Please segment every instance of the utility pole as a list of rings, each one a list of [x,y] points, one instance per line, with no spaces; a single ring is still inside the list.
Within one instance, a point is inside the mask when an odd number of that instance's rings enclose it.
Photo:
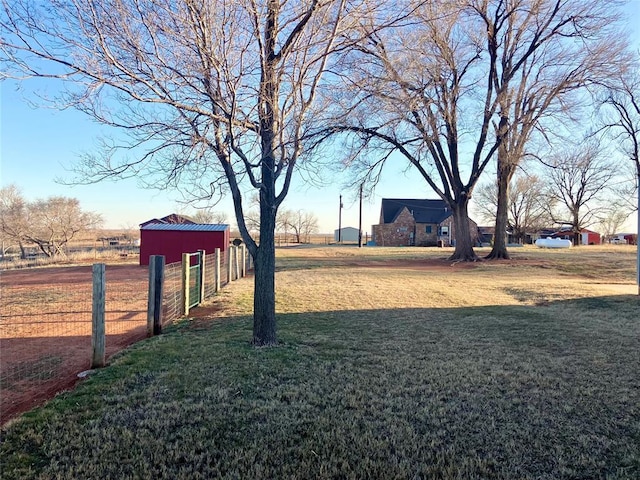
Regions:
[[[339,200],[339,220],[338,239],[338,243],[340,243],[342,242],[341,229],[341,214],[343,206],[342,197],[342,195],[340,195]]]
[[[362,182],[360,186],[359,199],[359,226],[358,245],[360,249],[362,246],[362,206],[363,188],[363,184]]]

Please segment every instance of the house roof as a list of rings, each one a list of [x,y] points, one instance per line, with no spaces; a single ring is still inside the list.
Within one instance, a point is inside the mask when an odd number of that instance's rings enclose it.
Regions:
[[[440,199],[388,199],[382,198],[382,223],[393,223],[405,207],[412,213],[416,223],[431,224],[439,224],[452,215],[452,211],[447,205],[445,201]]]
[[[159,223],[151,223],[142,226],[140,230],[150,231],[148,230],[159,231],[191,231],[214,232],[219,232],[227,230],[230,226],[227,224],[181,224]]]

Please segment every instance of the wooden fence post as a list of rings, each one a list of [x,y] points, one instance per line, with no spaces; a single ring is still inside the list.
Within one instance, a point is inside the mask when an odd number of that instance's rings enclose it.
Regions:
[[[199,302],[197,303],[202,303],[205,299],[205,284],[206,280],[205,273],[205,258],[206,254],[205,250],[201,249],[202,250],[198,250],[200,257],[199,262],[200,260],[200,273],[199,271],[200,279],[200,283]]]
[[[240,269],[239,258],[240,252],[240,248],[239,246],[235,248],[234,257],[234,268],[235,272],[234,279],[237,280],[240,278]]]
[[[97,368],[104,367],[106,362],[106,341],[105,318],[106,296],[106,276],[105,274],[106,268],[105,264],[94,264],[92,269],[93,283],[92,308],[92,353],[91,368]]]
[[[220,264],[221,256],[221,252],[220,248],[215,248],[214,266],[215,270],[214,275],[215,286],[214,288],[215,292],[220,291],[221,287],[221,271]]]
[[[182,309],[183,315],[187,316],[189,313],[189,301],[190,279],[190,257],[188,253],[183,253],[182,256],[182,304],[183,308]]]
[[[147,335],[150,336],[162,334],[162,304],[164,280],[165,257],[158,255],[151,255],[149,265],[149,290],[148,299],[147,322]]]
[[[227,283],[230,283],[232,280],[232,252],[234,248],[233,246],[229,246],[229,247],[226,253],[226,261],[227,279]]]

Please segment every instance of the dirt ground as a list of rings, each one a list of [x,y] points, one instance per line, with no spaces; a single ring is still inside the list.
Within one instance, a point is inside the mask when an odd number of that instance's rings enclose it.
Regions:
[[[0,423],[4,424],[9,419],[42,403],[56,394],[72,387],[78,380],[77,374],[90,368],[91,347],[92,266],[58,267],[4,271],[0,275]],[[148,269],[137,265],[108,265],[106,269],[106,353],[108,358],[125,347],[146,336],[147,281]]]

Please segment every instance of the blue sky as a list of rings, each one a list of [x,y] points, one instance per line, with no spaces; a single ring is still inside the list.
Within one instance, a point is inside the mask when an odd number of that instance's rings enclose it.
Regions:
[[[77,198],[84,209],[99,213],[103,216],[105,228],[135,227],[145,220],[179,211],[190,213],[194,209],[178,203],[181,195],[168,191],[161,192],[140,188],[134,179],[88,185],[67,186],[56,182],[57,177],[72,178],[70,168],[82,153],[94,149],[102,129],[88,117],[74,110],[61,111],[30,104],[35,86],[39,92],[47,83],[27,83],[19,87],[13,82],[0,82],[0,185],[16,184],[28,200],[56,195],[60,195]],[[340,179],[319,189],[296,180],[283,208],[311,211],[318,217],[321,233],[329,233],[338,227],[339,194],[343,194],[342,226],[358,227],[358,205],[356,193],[340,187]],[[372,224],[378,223],[381,198],[436,198],[423,181],[404,172],[404,166],[398,165],[387,169],[374,195],[363,202],[363,230],[370,233]],[[640,48],[640,0],[631,0],[627,8],[630,26],[635,44]],[[225,212],[230,222],[235,223],[230,199],[226,199],[214,208]],[[631,218],[627,228],[635,229],[635,218]]]
[[[74,178],[70,168],[83,152],[90,151],[97,145],[97,139],[103,130],[89,118],[79,112],[71,110],[60,111],[47,108],[36,108],[28,104],[22,92],[18,92],[9,82],[4,82],[1,87],[1,185],[16,184],[28,200],[56,195],[78,198],[84,209],[102,214],[106,228],[134,227],[150,218],[161,217],[176,211],[192,213],[194,209],[179,202],[180,196],[177,192],[152,190],[140,188],[135,179],[102,182],[90,185],[64,185],[55,181],[60,178]],[[354,192],[341,188],[338,181],[321,188],[311,186],[301,181],[295,181],[283,208],[311,211],[318,217],[321,233],[331,233],[338,225],[339,195],[343,195],[342,225],[358,227],[358,203]],[[426,196],[423,182],[411,181],[409,174],[390,169],[384,183],[374,197],[363,202],[363,231],[368,232],[379,217],[380,200],[383,196],[392,197],[422,198]],[[213,209],[225,212],[230,222],[235,224],[231,199],[225,199]]]
[[[70,179],[74,176],[70,169],[82,153],[96,148],[98,137],[108,131],[83,114],[74,110],[61,110],[32,105],[29,100],[33,87],[28,84],[21,86],[7,81],[0,84],[1,171],[0,176],[2,186],[16,184],[28,200],[56,195],[78,198],[84,209],[99,213],[103,216],[105,228],[135,227],[150,218],[161,217],[173,212],[192,213],[196,210],[179,202],[181,197],[177,192],[152,190],[140,188],[135,179],[102,182],[90,185],[64,185],[55,180],[62,178]],[[312,186],[298,178],[293,184],[289,195],[285,201],[284,208],[295,210],[301,209],[313,212],[319,219],[320,233],[332,233],[338,226],[339,196],[343,194],[342,226],[352,226],[357,228],[359,211],[356,193],[342,187],[339,179],[321,188]],[[370,232],[372,224],[378,223],[381,197],[423,198],[432,195],[425,192],[424,182],[412,180],[410,173],[390,168],[376,194],[363,202],[363,232]],[[235,223],[230,197],[214,207],[214,211],[224,211],[230,223]]]

